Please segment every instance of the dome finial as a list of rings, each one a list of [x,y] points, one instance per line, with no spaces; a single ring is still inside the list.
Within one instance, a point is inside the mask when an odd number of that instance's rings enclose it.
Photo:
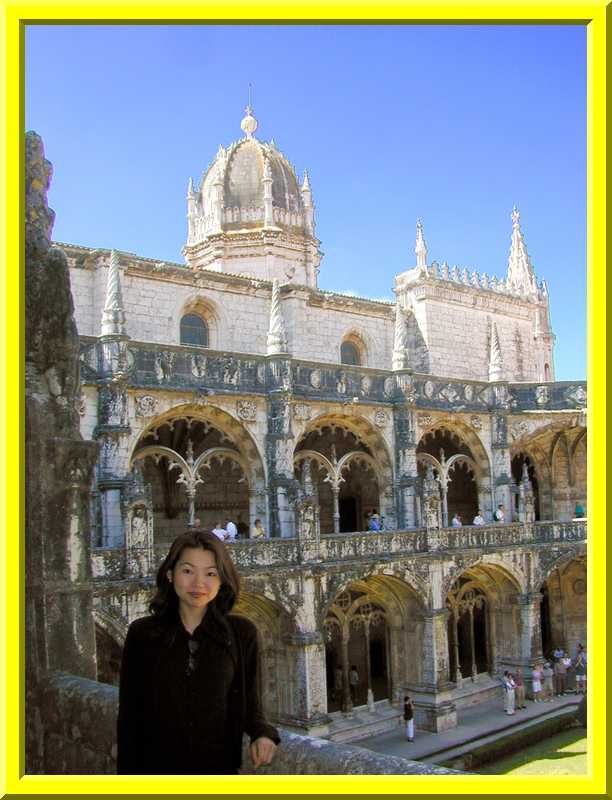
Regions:
[[[251,83],[249,83],[249,98],[247,106],[245,109],[246,116],[241,120],[241,128],[249,140],[252,137],[258,126],[258,122],[253,115],[253,109],[251,103]]]

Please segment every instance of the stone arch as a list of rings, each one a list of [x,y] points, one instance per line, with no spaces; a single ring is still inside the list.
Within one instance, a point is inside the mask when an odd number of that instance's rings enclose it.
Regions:
[[[496,674],[503,663],[511,663],[520,656],[520,643],[521,622],[516,601],[523,592],[525,582],[514,566],[500,559],[493,561],[490,557],[486,559],[481,558],[466,566],[444,583],[444,598],[449,613],[448,628],[449,669],[450,677],[460,687],[466,679],[477,681],[479,675],[485,673]]]
[[[240,526],[252,526],[257,515],[267,520],[261,511],[265,506],[265,466],[255,441],[243,425],[227,412],[212,405],[199,405],[194,403],[177,406],[151,420],[133,444],[129,462],[130,470],[136,461],[142,461],[144,480],[151,485],[153,501],[154,537],[157,542],[171,541],[192,517],[199,519],[202,526],[212,528],[222,517],[229,516]]]
[[[128,627],[126,622],[110,611],[97,608],[93,612],[96,646],[96,678],[100,682],[118,686],[121,661],[121,655]]]
[[[392,492],[392,460],[387,446],[382,436],[367,419],[359,415],[326,412],[319,415],[306,426],[296,445],[294,452],[294,465],[296,476],[303,475],[303,462],[310,460],[312,482],[317,489],[319,498],[321,533],[362,530],[367,528],[369,514],[373,508],[380,512],[387,522],[387,527],[394,527],[394,510]]]
[[[557,558],[547,559],[543,564],[541,559],[535,578],[543,599],[541,606],[541,624],[542,646],[544,655],[550,659],[553,649],[560,647],[574,657],[578,643],[586,647],[587,629],[586,625],[587,613],[587,581],[586,552],[583,548],[557,554]]]
[[[332,588],[322,609],[321,621],[326,639],[326,656],[330,710],[345,708],[350,699],[347,688],[349,667],[354,664],[363,681],[353,700],[357,705],[384,699],[394,702],[407,682],[416,683],[422,680],[422,653],[425,621],[426,601],[416,588],[394,573],[383,572],[384,567],[379,565],[364,575],[347,575]],[[333,689],[332,676],[338,665],[344,674],[342,703]],[[376,631],[371,626],[374,619],[377,626]]]
[[[553,515],[555,519],[564,520],[571,519],[573,515],[572,497],[573,485],[572,461],[568,439],[565,431],[560,431],[554,435],[550,448],[549,461],[551,465],[552,483]]]
[[[172,316],[174,330],[171,333],[173,341],[180,343],[180,322],[186,314],[194,314],[202,319],[208,330],[208,348],[213,350],[224,349],[231,349],[224,340],[224,332],[231,330],[222,307],[210,298],[198,292],[190,294],[187,298],[178,297],[175,303]]]
[[[419,479],[424,479],[426,463],[431,463],[437,475],[440,485],[443,524],[448,525],[452,514],[459,513],[464,522],[470,523],[479,509],[486,518],[491,518],[493,513],[491,466],[487,452],[480,438],[474,429],[460,420],[447,417],[435,419],[423,430],[416,448]]]
[[[232,612],[250,620],[257,628],[260,648],[259,681],[259,689],[264,711],[269,718],[275,721],[281,721],[298,715],[297,699],[299,694],[299,670],[295,660],[297,653],[291,642],[297,631],[295,623],[287,609],[278,602],[254,591],[242,590],[239,599]]]

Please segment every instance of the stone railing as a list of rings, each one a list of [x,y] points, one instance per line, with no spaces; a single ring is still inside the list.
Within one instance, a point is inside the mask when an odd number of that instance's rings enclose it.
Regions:
[[[586,541],[586,519],[565,522],[547,521],[530,524],[514,523],[483,526],[468,526],[435,530],[415,529],[399,531],[361,532],[322,535],[320,540],[319,557],[322,563],[444,552],[451,552],[467,549],[491,549],[554,543],[569,543]],[[242,571],[267,569],[299,564],[301,560],[299,539],[295,538],[274,538],[261,541],[249,540],[236,542],[228,545],[237,568]],[[124,547],[92,550],[92,573],[95,580],[121,580],[125,578],[126,552]],[[169,550],[168,544],[157,544],[154,549],[154,568],[151,572],[151,577]]]
[[[183,346],[130,342],[128,348],[128,366],[129,384],[132,388],[185,390],[204,395],[209,392],[263,394],[281,388],[291,391],[296,398],[316,400],[332,400],[354,405],[354,400],[384,404],[405,403],[416,409],[481,412],[496,411],[555,410],[582,410],[587,404],[586,382],[530,383],[490,383],[483,381],[449,379],[425,374],[395,373],[390,370],[306,361],[297,359],[235,353]],[[95,383],[102,375],[98,367],[102,362],[99,341],[94,337],[81,337],[81,375],[84,383]]]
[[[70,774],[99,775],[116,774],[116,722],[118,706],[118,688],[64,673],[50,673],[38,688],[39,705],[44,744],[44,774]],[[337,744],[326,740],[302,736],[280,729],[281,743],[271,766],[254,771],[248,752],[248,743],[245,736],[242,774],[272,775],[311,774],[405,774],[458,775],[466,773],[373,752],[357,746]]]

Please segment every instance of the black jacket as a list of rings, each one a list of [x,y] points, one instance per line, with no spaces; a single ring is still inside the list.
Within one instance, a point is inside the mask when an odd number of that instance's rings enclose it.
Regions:
[[[190,637],[177,616],[167,622],[155,617],[140,618],[130,625],[123,650],[119,697],[117,772],[123,774],[235,774],[241,764],[242,736],[245,731],[252,741],[264,735],[277,743],[281,741],[275,728],[266,723],[261,711],[258,687],[258,650],[256,629],[248,620],[237,616],[223,616],[211,603],[202,622]],[[197,644],[192,670],[188,669],[190,639]]]

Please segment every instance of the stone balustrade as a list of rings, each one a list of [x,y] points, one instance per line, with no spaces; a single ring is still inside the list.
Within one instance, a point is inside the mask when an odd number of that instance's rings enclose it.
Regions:
[[[573,543],[586,541],[586,520],[576,520],[569,522],[546,521],[529,524],[516,523],[481,526],[468,526],[435,530],[416,529],[399,531],[360,532],[322,535],[318,558],[324,563],[370,558],[380,558],[442,552],[453,552],[468,549],[490,549],[527,546],[551,543]],[[300,564],[299,542],[297,538],[272,538],[274,539],[238,541],[229,545],[235,565],[241,570],[256,570]],[[94,580],[122,580],[125,576],[126,548],[97,548],[92,551],[92,571]],[[154,563],[159,565],[169,549],[166,545],[155,545]]]
[[[116,774],[116,722],[118,706],[118,691],[116,687],[61,672],[48,673],[39,686],[41,721],[45,743],[43,773],[69,775],[74,774],[99,775]],[[243,774],[272,775],[309,774],[313,775],[348,774],[408,774],[429,775],[466,774],[457,771],[396,757],[379,754],[354,745],[344,745],[313,737],[302,736],[280,728],[282,742],[271,766],[254,771],[248,752],[248,743],[245,736],[243,755]]]
[[[306,361],[291,358],[275,359],[261,355],[250,355],[183,346],[130,342],[128,350],[128,384],[131,388],[185,390],[201,393],[244,393],[264,395],[279,388],[290,390],[296,398],[308,400],[331,400],[354,405],[355,398],[364,403],[389,404],[406,403],[414,408],[487,413],[491,411],[579,411],[587,406],[586,382],[526,383],[493,383],[469,380],[454,380],[418,373],[395,373],[390,370]],[[81,337],[81,376],[84,384],[95,384],[102,375],[100,345],[95,337]]]

